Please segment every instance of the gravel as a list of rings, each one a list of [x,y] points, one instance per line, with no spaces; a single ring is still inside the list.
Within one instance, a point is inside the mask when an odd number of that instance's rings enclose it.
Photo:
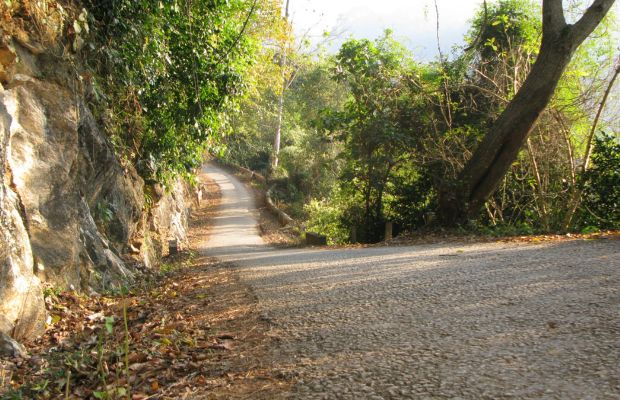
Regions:
[[[274,250],[260,244],[247,227],[239,225],[243,234],[231,234],[230,216],[221,223],[215,223],[212,236],[231,235],[206,250],[226,261],[235,263],[243,280],[254,288],[263,314],[272,322],[282,340],[273,351],[276,357],[298,372],[298,382],[291,397],[302,399],[414,399],[426,398],[475,399],[620,399],[620,240],[572,241],[534,245],[501,243],[424,245],[408,247],[325,250],[300,249]],[[251,200],[240,184],[226,185],[235,179],[215,168],[210,173],[230,190],[223,190],[223,202],[231,210],[247,212],[243,220],[251,221]]]

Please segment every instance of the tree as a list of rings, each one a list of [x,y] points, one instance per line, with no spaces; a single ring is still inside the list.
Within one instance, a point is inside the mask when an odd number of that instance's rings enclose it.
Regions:
[[[92,51],[88,58],[97,74],[93,85],[96,96],[106,112],[99,112],[119,152],[122,156],[135,164],[140,174],[148,181],[167,183],[177,175],[191,175],[192,169],[201,165],[205,148],[211,147],[220,142],[228,126],[229,116],[237,109],[239,100],[247,87],[248,70],[256,51],[256,39],[247,32],[252,25],[260,23],[268,6],[268,0],[201,1],[115,0],[89,0],[85,3],[95,21],[94,43],[82,51]]]
[[[552,97],[556,87],[577,48],[592,32],[611,8],[615,0],[595,0],[578,21],[573,24],[567,24],[561,0],[543,0],[543,34],[539,53],[530,73],[515,96],[489,130],[459,175],[456,181],[443,186],[440,191],[440,217],[443,224],[452,225],[475,216],[498,185],[517,156],[519,151]]]
[[[279,94],[276,132],[274,140],[273,167],[277,167],[279,162],[279,157],[281,138],[281,132],[284,109],[284,98],[286,89],[290,83],[290,79],[287,75],[287,72],[285,68],[287,61],[287,44],[286,40],[282,45],[281,50],[282,54],[280,56],[279,64],[282,76],[281,75],[282,84],[281,93]],[[289,15],[289,8],[290,0],[286,0],[285,10],[285,14],[284,18],[286,23],[288,23]]]
[[[360,227],[359,240],[366,242],[374,242],[380,239],[381,225],[384,221],[384,211],[385,197],[394,173],[410,155],[408,151],[412,137],[404,127],[400,118],[404,110],[411,106],[411,99],[408,86],[409,75],[415,66],[411,56],[403,46],[392,38],[390,31],[386,31],[385,35],[373,42],[369,40],[350,40],[344,43],[336,57],[335,79],[349,86],[350,96],[342,112],[329,113],[324,116],[332,123],[325,124],[343,142],[343,151],[340,156],[344,161],[342,177],[342,189],[352,198],[359,200],[358,208],[349,210],[349,223]]]

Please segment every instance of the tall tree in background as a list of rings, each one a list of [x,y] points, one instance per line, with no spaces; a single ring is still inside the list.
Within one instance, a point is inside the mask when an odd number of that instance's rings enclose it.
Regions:
[[[592,32],[611,8],[615,0],[595,0],[580,19],[574,24],[567,24],[561,0],[543,0],[543,32],[542,41],[538,57],[523,85],[485,136],[474,153],[461,172],[456,182],[444,185],[440,194],[440,217],[443,223],[450,225],[458,223],[476,215],[486,200],[493,192],[513,162],[539,117],[549,102],[562,75],[577,48]]]
[[[273,167],[277,167],[279,162],[279,156],[281,136],[281,132],[284,108],[284,98],[285,92],[289,84],[289,78],[287,75],[286,67],[287,57],[287,45],[286,40],[282,43],[279,65],[280,65],[282,77],[281,75],[282,82],[281,93],[279,94],[278,105],[278,110],[276,132],[274,142]],[[285,11],[285,24],[288,24],[289,14],[289,8],[290,0],[286,0]],[[287,36],[283,37],[286,39]]]
[[[409,86],[410,79],[417,71],[411,55],[404,46],[393,39],[391,31],[386,30],[383,36],[373,42],[367,39],[357,40],[351,39],[344,43],[336,57],[335,78],[348,86],[351,94],[342,112],[330,114],[336,138],[342,141],[343,150],[339,157],[344,160],[341,181],[343,192],[358,201],[361,206],[349,210],[349,223],[359,228],[359,240],[366,242],[375,242],[381,239],[381,226],[385,221],[384,208],[386,195],[389,191],[395,172],[409,158],[414,136],[403,125],[400,116],[411,107],[412,99]]]

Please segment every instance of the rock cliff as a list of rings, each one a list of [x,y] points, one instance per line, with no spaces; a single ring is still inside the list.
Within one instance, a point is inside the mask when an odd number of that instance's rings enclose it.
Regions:
[[[189,212],[185,185],[178,181],[168,190],[146,186],[132,166],[119,160],[106,134],[100,130],[89,108],[78,79],[69,78],[73,72],[63,59],[55,59],[45,52],[23,45],[11,37],[3,36],[0,45],[0,208],[0,331],[18,339],[43,332],[45,320],[45,313],[42,288],[45,283],[88,293],[126,284],[137,278],[143,269],[153,267],[164,252],[169,239],[186,240],[187,219]],[[145,191],[149,192],[149,207],[145,207]]]

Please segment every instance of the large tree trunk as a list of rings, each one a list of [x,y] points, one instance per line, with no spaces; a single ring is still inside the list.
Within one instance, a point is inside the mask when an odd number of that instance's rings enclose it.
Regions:
[[[610,9],[615,0],[596,0],[577,23],[572,25],[566,24],[562,7],[562,0],[543,0],[543,36],[538,58],[521,88],[485,136],[472,157],[461,172],[457,182],[442,188],[440,195],[440,220],[447,225],[453,225],[475,217],[488,198],[494,191],[516,158],[518,153],[537,120],[548,104],[563,73],[576,49],[594,29]]]

